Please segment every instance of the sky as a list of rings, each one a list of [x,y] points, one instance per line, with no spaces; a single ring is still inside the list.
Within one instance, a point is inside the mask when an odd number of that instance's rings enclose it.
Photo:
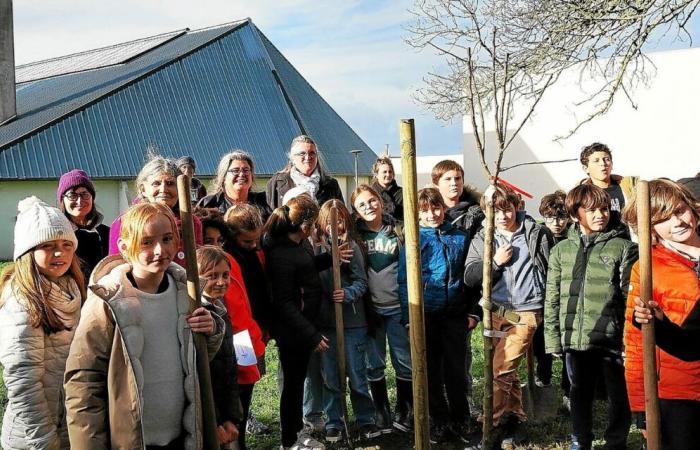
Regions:
[[[299,0],[201,0],[197,2],[174,0],[121,0],[117,2],[86,0],[23,0],[14,2],[15,61],[17,65],[185,28],[196,29],[216,25],[249,17],[323,97],[376,153],[383,154],[387,143],[393,156],[399,153],[399,119],[415,118],[418,154],[453,154],[462,152],[461,120],[457,117],[451,124],[438,121],[413,100],[412,95],[422,82],[422,78],[441,63],[440,58],[428,52],[419,53],[404,42],[407,32],[404,28],[411,22],[411,0],[376,1],[336,0],[315,1]]]
[[[440,68],[443,59],[428,51],[419,52],[404,43],[412,17],[409,10],[414,0],[200,0],[196,2],[177,0],[121,0],[117,2],[86,0],[22,0],[14,2],[15,58],[17,65],[185,28],[195,29],[217,25],[249,17],[324,98],[376,153],[383,153],[387,143],[392,154],[397,156],[399,119],[415,118],[418,155],[462,153],[461,118],[455,118],[450,124],[437,120],[412,99],[427,73]],[[687,40],[669,44],[667,39],[650,50],[687,47]],[[700,14],[696,14],[690,24],[691,33],[700,38]]]

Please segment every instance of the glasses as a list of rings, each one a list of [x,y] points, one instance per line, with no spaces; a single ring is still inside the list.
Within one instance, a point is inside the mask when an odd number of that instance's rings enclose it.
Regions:
[[[554,223],[558,221],[568,221],[568,216],[564,215],[561,215],[557,216],[549,216],[544,218],[545,223]]]
[[[247,168],[239,169],[241,168],[234,168],[228,170],[228,173],[230,173],[237,176],[237,175],[244,174],[242,175],[247,175],[251,174],[251,169]]]
[[[70,201],[76,201],[80,198],[82,200],[87,200],[91,198],[92,196],[90,192],[86,191],[78,193],[74,192],[69,192],[65,194],[64,193],[64,197]]]
[[[300,152],[292,154],[294,157],[298,157],[302,159],[302,160],[306,159],[308,160],[315,159],[317,156],[317,152]]]
[[[371,207],[376,207],[377,203],[378,205],[378,201],[377,199],[373,197],[366,202],[362,202],[356,205],[356,209],[359,211],[365,211]]]

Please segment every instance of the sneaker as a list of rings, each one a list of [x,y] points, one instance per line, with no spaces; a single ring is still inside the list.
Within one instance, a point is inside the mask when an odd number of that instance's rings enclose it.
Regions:
[[[511,437],[507,437],[501,440],[501,450],[515,450],[516,446],[514,439]]]
[[[271,433],[269,427],[262,423],[251,414],[248,418],[246,426],[246,433],[256,435],[262,435]]]
[[[432,425],[430,428],[430,444],[439,444],[445,442],[447,435],[449,431],[448,426],[439,424],[441,425]]]
[[[362,440],[363,439],[370,440],[379,437],[382,433],[380,429],[374,424],[366,424],[360,426],[358,432]]]
[[[335,428],[328,428],[330,429],[326,430],[325,439],[328,442],[332,443],[339,442],[342,438],[342,430]]]
[[[449,430],[459,439],[464,443],[468,443],[470,440],[470,436],[473,432],[473,431],[468,423],[453,423],[449,426]]]
[[[401,409],[397,408],[393,420],[393,427],[398,430],[402,432],[408,433],[413,430],[413,416],[412,411],[406,408]]]
[[[306,430],[302,429],[298,434],[296,443],[290,447],[290,450],[325,450],[325,445],[310,436]]]
[[[326,423],[322,416],[313,416],[309,417],[304,417],[303,419],[304,427],[309,429],[312,434],[320,434],[324,432]]]
[[[581,450],[582,448],[578,441],[573,441],[570,445],[569,449],[572,450]]]

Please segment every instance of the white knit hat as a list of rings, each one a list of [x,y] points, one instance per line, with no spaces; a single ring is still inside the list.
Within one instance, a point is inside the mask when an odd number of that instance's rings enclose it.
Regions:
[[[30,250],[45,242],[61,239],[72,241],[77,249],[77,239],[68,218],[59,210],[45,203],[35,196],[31,196],[20,201],[17,206],[18,212],[15,226],[14,239],[14,261]]]
[[[284,206],[286,206],[290,200],[299,196],[305,194],[313,199],[310,190],[305,186],[295,186],[290,189],[284,194],[282,204]]]

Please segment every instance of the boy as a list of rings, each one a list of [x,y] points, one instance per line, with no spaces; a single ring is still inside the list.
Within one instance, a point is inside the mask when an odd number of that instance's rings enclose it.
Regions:
[[[494,426],[502,426],[503,445],[513,445],[520,428],[519,424],[527,420],[523,407],[519,376],[517,370],[521,360],[531,343],[537,327],[541,322],[549,251],[552,244],[551,236],[545,228],[518,210],[521,204],[521,197],[508,187],[497,185],[493,197],[495,218],[494,253],[492,268],[492,329],[504,334],[495,340],[493,373],[494,379],[493,410]],[[469,286],[476,287],[481,285],[485,236],[483,229],[472,239],[467,258],[465,272],[465,283]],[[482,209],[486,204],[486,199],[482,196]]]
[[[557,355],[565,354],[571,386],[570,401],[573,432],[571,450],[590,449],[592,444],[592,405],[598,372],[602,375],[608,395],[608,423],[605,433],[606,449],[625,449],[631,418],[625,385],[622,355],[623,345],[622,339],[626,294],[628,290],[630,270],[637,257],[637,246],[621,236],[624,232],[618,228],[610,229],[609,195],[602,189],[591,184],[582,184],[571,190],[566,198],[567,211],[575,224],[569,231],[567,239],[555,246],[550,257],[545,306],[545,346],[547,352]]]
[[[469,407],[467,401],[465,363],[465,349],[469,330],[476,326],[476,320],[468,317],[469,306],[465,297],[462,276],[469,238],[467,234],[444,220],[446,207],[438,190],[434,188],[424,188],[418,194],[422,278],[424,303],[429,403],[429,410],[431,418],[431,439],[436,443],[443,441],[448,430],[466,442],[468,433]],[[408,322],[408,302],[405,248],[400,251],[398,282],[403,324]]]
[[[539,208],[539,212],[543,219],[546,227],[552,233],[554,245],[566,238],[569,225],[569,217],[565,205],[566,193],[560,190],[558,190],[553,193],[545,195],[541,200]]]
[[[595,142],[583,148],[580,155],[580,160],[583,169],[587,175],[586,179],[582,180],[580,184],[591,184],[601,188],[607,192],[610,197],[610,217],[608,227],[611,229],[619,227],[625,228],[621,221],[621,213],[627,201],[631,198],[636,186],[639,177],[622,176],[612,174],[613,163],[611,151],[607,145],[601,143]]]

